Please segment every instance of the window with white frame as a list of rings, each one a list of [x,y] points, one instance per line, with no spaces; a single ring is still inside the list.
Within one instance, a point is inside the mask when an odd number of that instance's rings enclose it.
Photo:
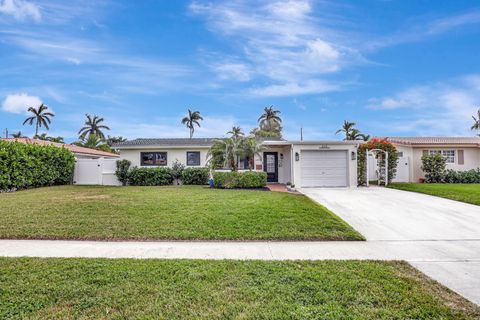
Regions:
[[[451,164],[455,163],[455,150],[429,150],[429,153],[430,155],[435,154],[439,154],[443,155],[446,159],[446,163],[450,163]]]

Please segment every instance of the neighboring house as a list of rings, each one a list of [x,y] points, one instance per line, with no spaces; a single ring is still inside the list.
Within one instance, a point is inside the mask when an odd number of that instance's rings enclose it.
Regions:
[[[65,148],[71,151],[74,155],[76,159],[91,159],[106,158],[108,159],[119,158],[119,155],[113,153],[92,149],[78,146],[71,144],[67,144],[48,141],[38,139],[24,138],[1,138],[0,140],[7,141],[15,141],[27,144],[52,145]]]
[[[24,138],[3,138],[4,141],[15,141],[28,144],[53,145],[54,146],[68,149],[74,154],[76,162],[75,165],[73,182],[74,184],[111,185],[120,185],[115,175],[116,161],[121,157],[117,154],[83,147],[70,144],[59,143],[36,139]]]
[[[357,160],[356,151],[360,141],[301,141],[265,140],[260,143],[266,148],[261,157],[255,157],[254,170],[267,172],[269,182],[285,183],[290,182],[299,187],[357,187]],[[130,160],[133,166],[144,167],[159,167],[164,166],[171,167],[176,160],[188,167],[202,167],[208,164],[207,154],[209,149],[216,139],[212,138],[195,138],[189,139],[171,138],[169,139],[135,139],[116,144],[114,148],[120,151],[120,158]],[[246,168],[246,161],[240,161],[240,169]]]
[[[399,161],[397,167],[397,178],[393,181],[402,182],[418,182],[425,177],[421,168],[422,164],[421,157],[428,154],[437,153],[441,154],[446,157],[447,163],[447,169],[450,169],[462,171],[479,168],[480,166],[480,137],[384,137],[389,141],[395,145],[399,154]]]

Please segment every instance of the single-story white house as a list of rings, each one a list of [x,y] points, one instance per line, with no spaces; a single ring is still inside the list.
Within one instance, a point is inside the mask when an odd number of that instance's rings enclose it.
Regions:
[[[446,157],[447,169],[451,169],[459,171],[463,171],[480,168],[480,137],[383,137],[396,146],[399,157],[399,161],[397,165],[397,174],[394,182],[418,182],[425,177],[421,168],[422,164],[421,157],[428,154],[439,153]]]
[[[254,163],[255,170],[267,172],[269,183],[285,183],[290,182],[298,187],[357,187],[357,148],[360,141],[292,141],[269,139],[260,142],[266,148],[261,157],[256,157]],[[142,167],[151,167],[164,166],[171,167],[174,161],[178,161],[187,167],[206,166],[208,160],[206,155],[216,139],[212,138],[168,138],[166,139],[135,139],[116,144],[114,148],[120,152],[120,158],[130,160],[133,166]],[[242,162],[239,169],[246,169],[246,164]]]

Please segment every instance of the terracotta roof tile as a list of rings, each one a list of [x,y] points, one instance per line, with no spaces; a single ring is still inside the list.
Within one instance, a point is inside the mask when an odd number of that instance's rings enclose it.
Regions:
[[[453,144],[467,145],[480,146],[480,137],[380,137],[381,139],[385,138],[392,143],[408,145],[455,145]]]

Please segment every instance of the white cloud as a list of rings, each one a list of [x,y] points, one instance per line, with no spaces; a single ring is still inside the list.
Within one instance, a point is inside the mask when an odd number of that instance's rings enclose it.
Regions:
[[[272,85],[250,89],[250,93],[254,95],[268,97],[281,96],[302,95],[309,94],[322,93],[332,91],[339,90],[339,85],[319,80],[314,80],[303,83],[287,83],[276,85]]]
[[[37,22],[41,20],[42,16],[39,7],[35,4],[27,1],[21,0],[3,0],[0,4],[0,13],[1,13],[13,16],[16,20],[26,20],[30,18]]]
[[[18,94],[9,94],[4,100],[2,104],[2,110],[6,112],[15,113],[19,114],[20,113],[25,113],[29,107],[39,107],[42,102],[40,98],[36,96],[31,96],[25,93],[20,93]]]
[[[326,75],[332,73],[336,73],[342,70],[348,65],[365,62],[359,52],[339,39],[343,38],[340,31],[326,27],[325,16],[321,19],[314,16],[311,2],[307,0],[281,0],[270,3],[254,3],[247,1],[229,1],[215,4],[199,2],[193,2],[190,6],[191,12],[205,17],[212,31],[223,35],[237,47],[237,60],[248,66],[249,78],[254,79],[267,79],[273,84],[260,88],[254,88],[249,92],[272,96],[285,96],[291,93],[304,94],[325,92],[326,87],[330,90],[338,89],[339,85],[328,85]],[[223,73],[221,69],[213,68],[217,72]],[[244,76],[238,80],[246,81]],[[322,2],[315,5],[321,6]]]
[[[471,135],[471,116],[475,114],[480,100],[480,75],[470,75],[445,82],[409,88],[394,95],[381,98],[374,98],[369,100],[369,108],[383,112],[393,112],[397,109],[406,111],[401,111],[394,121],[388,123],[388,126],[380,123],[380,127],[389,131],[406,132],[414,132],[420,135]]]
[[[251,71],[247,65],[240,63],[235,63],[225,62],[227,63],[222,63],[214,65],[213,64],[213,68],[216,72],[221,80],[249,81],[251,78]]]

